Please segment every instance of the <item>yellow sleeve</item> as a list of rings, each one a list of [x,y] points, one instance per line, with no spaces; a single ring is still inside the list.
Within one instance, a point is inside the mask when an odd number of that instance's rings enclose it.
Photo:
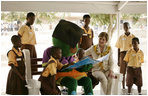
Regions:
[[[142,63],[144,63],[144,53],[142,51],[141,62]]]
[[[16,59],[16,55],[15,54],[13,51],[10,51],[8,54],[8,65],[13,64],[16,66],[18,66]]]
[[[124,59],[124,61],[129,62],[129,56],[130,52],[128,51],[125,56]]]
[[[60,70],[64,65],[58,61],[57,62],[57,69]]]
[[[47,77],[50,75],[55,75],[57,70],[56,68],[56,64],[55,63],[52,63],[48,64],[48,65],[45,69],[42,74],[42,76]]]
[[[50,71],[50,69],[46,67],[42,74],[42,76],[47,77],[48,77],[48,76],[50,73],[49,69]]]
[[[121,48],[120,42],[121,44],[120,39],[121,36],[120,36],[117,41],[115,47],[120,48]]]
[[[23,26],[19,29],[18,34],[22,36],[24,32],[24,26]]]

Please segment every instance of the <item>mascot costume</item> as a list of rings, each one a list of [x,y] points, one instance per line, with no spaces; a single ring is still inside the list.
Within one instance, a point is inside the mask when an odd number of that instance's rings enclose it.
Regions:
[[[78,42],[79,42],[81,37],[83,33],[83,31],[80,27],[73,23],[65,20],[60,20],[60,21],[56,27],[54,31],[52,36],[53,46],[58,47],[62,49],[62,57],[59,61],[63,64],[68,64],[75,63],[76,61],[74,57],[78,50]],[[77,84],[78,85],[83,86],[85,94],[86,95],[93,95],[92,86],[92,82],[90,78],[88,77],[87,76],[86,72],[90,70],[92,68],[92,64],[88,64],[90,65],[85,65],[80,68],[68,69],[61,71],[58,70],[57,75],[56,73],[56,78],[55,78],[58,85],[67,87],[68,89],[68,94],[71,95],[76,95]],[[48,62],[48,61],[50,58],[50,52],[51,46],[44,51],[43,59],[43,63]]]

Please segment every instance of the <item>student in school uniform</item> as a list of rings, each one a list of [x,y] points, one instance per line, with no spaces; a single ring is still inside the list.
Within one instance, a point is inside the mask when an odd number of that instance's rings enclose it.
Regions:
[[[81,39],[80,38],[79,47],[84,49],[85,50],[89,48],[93,45],[93,30],[89,27],[90,19],[91,18],[90,15],[87,14],[83,16],[84,26],[81,28],[85,31],[84,32]]]
[[[21,26],[21,27],[18,32],[18,35],[21,37],[22,45],[21,49],[23,50],[24,49],[29,49],[30,53],[30,57],[32,58],[36,58],[37,56],[35,46],[36,42],[36,38],[34,30],[32,26],[34,24],[35,18],[35,14],[31,12],[30,11],[27,15],[26,19],[27,21],[25,25]],[[31,62],[31,64],[36,64],[36,62]],[[32,69],[35,71],[37,71],[37,69]]]
[[[142,81],[142,73],[141,66],[143,62],[144,64],[144,55],[143,51],[139,49],[139,39],[136,37],[135,36],[132,40],[132,44],[133,48],[128,51],[124,58],[124,60],[128,63],[127,68],[127,73],[126,84],[128,88],[128,95],[131,95],[131,89],[133,84],[136,84],[139,95],[141,95],[141,88],[143,84]]]
[[[64,66],[63,64],[59,62],[59,58],[60,59],[62,55],[61,55],[62,53],[60,52],[62,52],[60,48],[56,47],[53,47],[49,50],[51,50],[50,56],[50,60],[49,58],[48,62],[44,67],[44,69],[40,77],[39,76],[39,81],[41,81],[41,88],[40,90],[42,95],[60,95],[61,93],[59,89],[56,84],[55,75],[57,74],[57,70],[59,70]]]
[[[25,74],[25,67],[23,54],[19,48],[20,48],[22,44],[21,45],[21,40],[19,36],[15,35],[13,35],[11,39],[13,46],[13,47],[10,51],[9,50],[7,54],[8,58],[8,64],[11,68],[8,75],[7,82],[6,90],[6,94],[15,95],[27,95],[28,93],[28,89],[24,86],[26,85]]]
[[[118,48],[118,66],[120,66],[120,73],[123,74],[123,78],[122,85],[123,89],[125,89],[125,77],[126,71],[127,63],[123,60],[125,56],[127,51],[132,48],[132,38],[136,37],[131,33],[130,34],[129,28],[130,30],[130,26],[128,22],[125,22],[123,25],[123,26],[125,33],[120,36],[117,41],[115,46]]]

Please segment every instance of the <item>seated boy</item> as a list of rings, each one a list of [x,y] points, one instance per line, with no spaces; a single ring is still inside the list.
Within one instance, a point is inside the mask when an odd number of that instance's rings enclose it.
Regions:
[[[67,67],[67,65],[64,65],[59,62],[59,58],[60,59],[62,55],[61,51],[62,52],[60,48],[56,47],[52,47],[51,49],[50,58],[48,61],[49,62],[44,65],[44,69],[40,77],[39,76],[39,81],[41,81],[41,88],[40,90],[42,95],[57,95],[61,94],[61,93],[57,86],[56,85],[55,75],[57,74],[57,69],[60,70],[63,68]]]

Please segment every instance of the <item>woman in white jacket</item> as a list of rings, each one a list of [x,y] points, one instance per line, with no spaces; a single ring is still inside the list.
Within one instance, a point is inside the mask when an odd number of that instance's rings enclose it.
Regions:
[[[106,55],[109,54],[109,58],[108,59],[101,62],[97,64],[94,64],[92,70],[91,69],[92,74],[95,78],[99,79],[99,80],[101,83],[101,88],[102,88],[105,95],[107,95],[111,94],[112,80],[113,73],[112,68],[113,64],[112,53],[111,47],[107,45],[107,42],[109,38],[108,34],[105,32],[101,32],[98,37],[99,37],[99,43],[96,45],[91,46],[90,48],[85,51],[85,56],[90,56],[94,59],[97,59]]]

